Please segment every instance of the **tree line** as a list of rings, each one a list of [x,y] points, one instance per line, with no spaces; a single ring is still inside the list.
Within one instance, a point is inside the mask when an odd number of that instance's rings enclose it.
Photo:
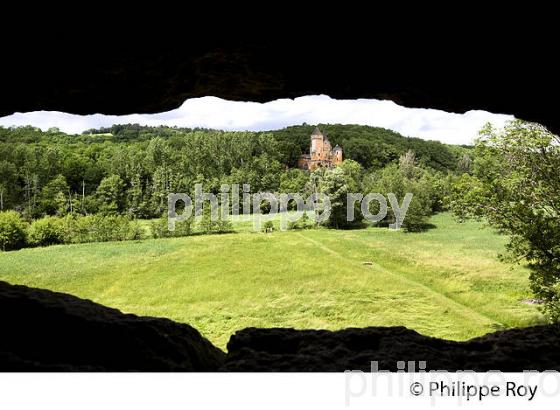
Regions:
[[[44,132],[32,127],[0,128],[0,210],[16,210],[29,220],[48,215],[84,214],[128,215],[134,218],[157,218],[166,210],[168,192],[184,192],[192,194],[195,184],[202,183],[206,192],[217,192],[222,184],[250,184],[252,192],[296,192],[308,178],[307,174],[294,168],[300,155],[308,150],[312,126],[302,125],[266,133],[248,132],[229,132],[210,130],[161,127],[143,127],[136,125],[117,125],[107,129],[89,130],[81,135],[67,135],[54,128]],[[324,125],[331,141],[344,147],[346,158],[355,161],[365,173],[378,171],[390,164],[397,164],[400,157],[410,150],[414,152],[417,164],[424,169],[439,173],[458,172],[460,159],[469,149],[404,137],[391,131],[379,128],[358,126]]]

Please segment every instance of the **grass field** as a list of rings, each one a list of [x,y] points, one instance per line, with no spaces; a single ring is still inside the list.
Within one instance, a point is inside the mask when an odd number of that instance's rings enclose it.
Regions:
[[[231,333],[248,326],[268,327],[327,328],[404,325],[427,335],[462,340],[502,328],[524,326],[541,320],[536,308],[520,301],[530,297],[526,267],[510,266],[497,261],[497,254],[503,250],[506,239],[473,222],[458,224],[447,214],[438,214],[430,221],[437,227],[421,233],[397,232],[379,228],[345,231],[321,229],[316,230],[276,232],[267,234],[251,232],[250,221],[238,223],[238,233],[153,240],[56,246],[0,253],[0,280],[68,293],[136,314],[166,317],[193,325],[218,346],[224,349]]]

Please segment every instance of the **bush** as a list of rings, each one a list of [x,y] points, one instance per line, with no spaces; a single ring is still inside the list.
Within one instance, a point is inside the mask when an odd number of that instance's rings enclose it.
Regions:
[[[27,224],[22,219],[19,213],[12,211],[8,211],[4,212],[0,212],[0,249],[4,251],[23,248],[26,244],[26,232]]]
[[[212,218],[211,215],[210,207],[204,207],[203,214],[199,224],[199,226],[202,232],[207,234],[214,233],[223,233],[232,231],[232,225],[229,218],[223,219],[219,211],[216,219]]]
[[[143,230],[140,224],[136,221],[127,216],[97,215],[91,215],[87,216],[69,217],[65,219],[64,224],[65,233],[67,242],[76,243],[99,242],[133,240],[138,240],[143,238]]]
[[[33,221],[28,230],[28,241],[30,245],[37,246],[45,246],[63,243],[65,238],[65,233],[63,220],[60,218],[49,216]]]
[[[168,229],[168,220],[167,216],[163,216],[156,220],[150,222],[151,233],[154,238],[173,237],[177,237],[188,236],[192,234],[192,218],[188,218],[187,220],[175,223],[175,228],[173,232]]]
[[[309,229],[313,227],[314,223],[310,219],[306,212],[304,212],[301,217],[296,221],[290,221],[288,224],[288,230],[294,230]]]
[[[266,221],[263,226],[262,231],[266,233],[271,232],[274,230],[274,225],[273,221]]]

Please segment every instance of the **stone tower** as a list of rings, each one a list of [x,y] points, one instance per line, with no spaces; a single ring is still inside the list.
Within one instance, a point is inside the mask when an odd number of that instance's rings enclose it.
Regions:
[[[343,152],[341,147],[337,144],[333,150],[332,151],[334,155],[333,159],[333,163],[336,165],[338,165],[342,163],[343,161]]]
[[[340,164],[343,160],[343,152],[341,147],[337,145],[333,149],[326,133],[322,133],[317,126],[310,137],[310,149],[309,154],[303,154],[298,161],[298,167],[307,170],[312,171],[319,167],[332,167]]]
[[[324,137],[318,127],[316,127],[311,136],[311,141],[310,154],[312,160],[321,160],[321,155],[323,151],[324,147]]]

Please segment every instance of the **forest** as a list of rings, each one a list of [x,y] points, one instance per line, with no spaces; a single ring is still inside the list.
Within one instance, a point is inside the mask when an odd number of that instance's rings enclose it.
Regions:
[[[192,192],[195,184],[202,183],[208,192],[217,192],[221,184],[250,183],[252,192],[297,192],[304,189],[309,179],[307,174],[295,168],[300,153],[309,150],[309,138],[314,126],[306,124],[268,132],[229,132],[201,129],[184,129],[164,127],[146,127],[130,124],[113,126],[105,129],[89,130],[80,135],[68,135],[54,128],[44,132],[34,127],[0,128],[0,211],[17,210],[27,221],[47,215],[86,214],[128,215],[134,218],[155,218],[165,213],[168,192]],[[405,137],[395,132],[380,128],[350,125],[319,125],[328,133],[332,143],[343,146],[345,159],[355,161],[359,167],[359,182],[371,180],[371,174],[380,172],[387,166],[397,164],[406,153],[411,153],[414,164],[425,172],[440,177],[464,172],[469,166],[471,148],[447,145],[437,142]]]

